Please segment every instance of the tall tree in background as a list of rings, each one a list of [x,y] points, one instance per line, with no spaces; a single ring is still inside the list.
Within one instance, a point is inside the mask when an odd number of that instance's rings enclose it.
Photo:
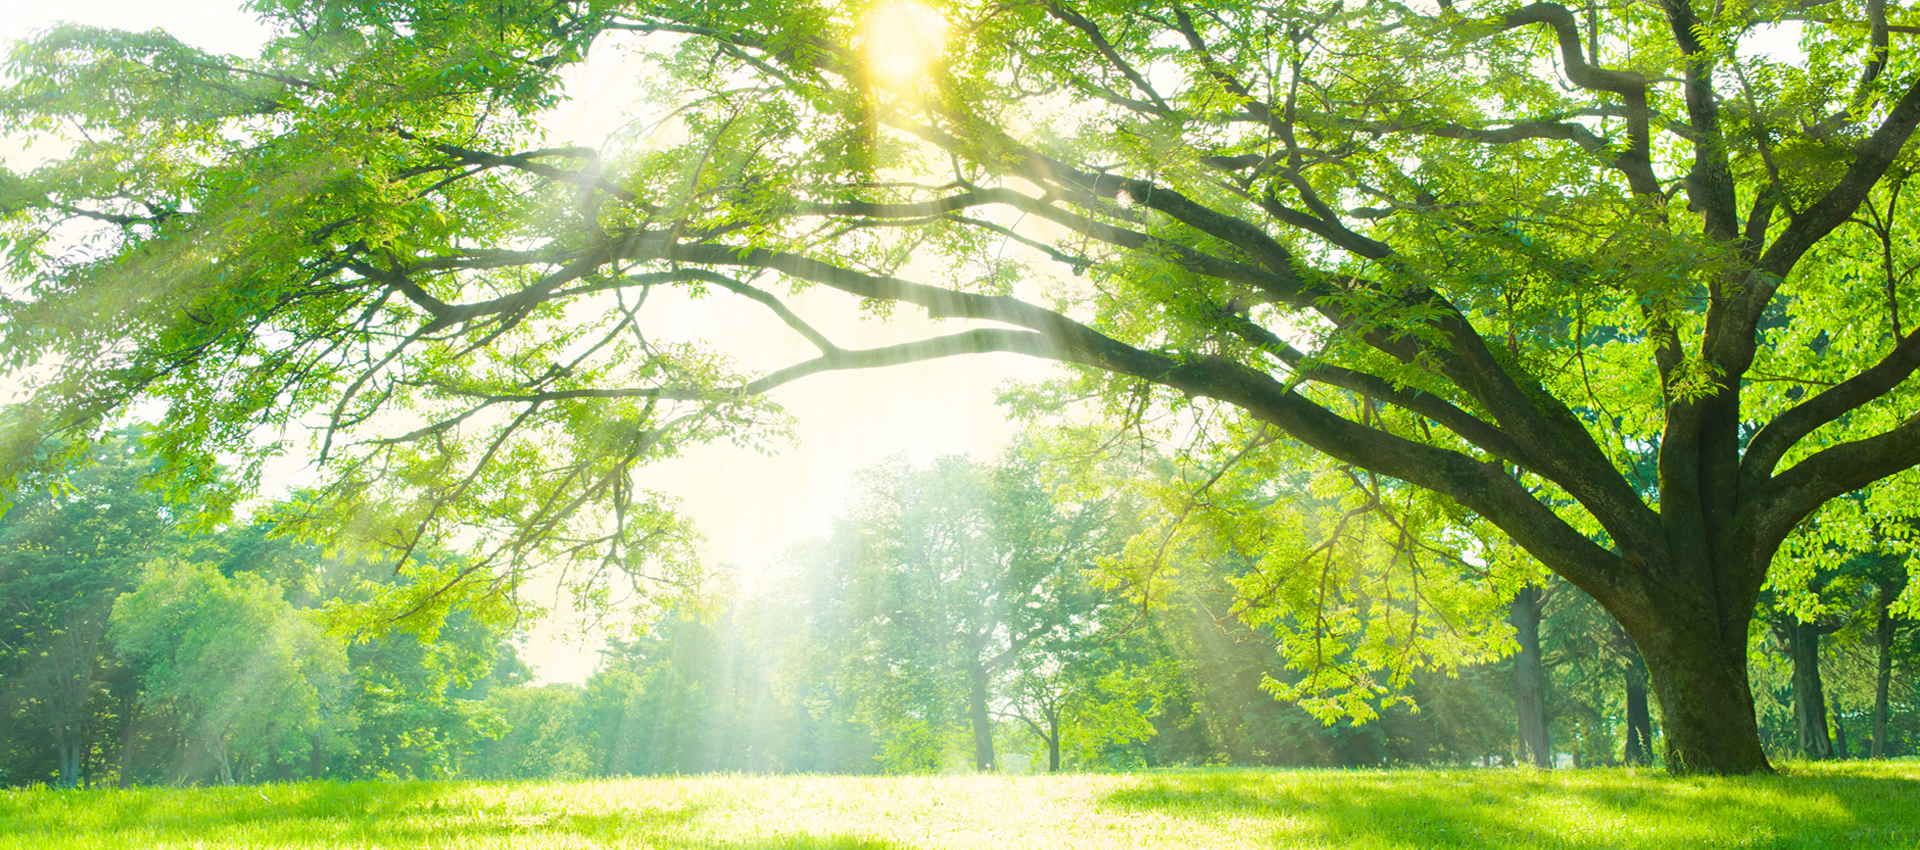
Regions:
[[[1902,617],[1897,617],[1891,608],[1905,591],[1908,579],[1904,564],[1881,564],[1874,576],[1873,632],[1875,655],[1875,698],[1871,724],[1870,758],[1885,759],[1891,754],[1888,744],[1888,722],[1890,710],[1890,693],[1893,677],[1896,636]]]
[[[1514,626],[1519,649],[1514,659],[1514,673],[1518,727],[1522,758],[1538,768],[1553,768],[1553,751],[1550,741],[1547,712],[1547,677],[1543,669],[1540,630],[1542,617],[1548,594],[1544,589],[1529,584],[1516,594],[1510,606],[1509,620]]]
[[[1559,740],[1578,766],[1605,764],[1652,765],[1654,730],[1649,704],[1645,667],[1625,630],[1593,599],[1577,589],[1556,581],[1551,604],[1544,613],[1541,638],[1543,665],[1552,688],[1551,719]]]
[[[138,589],[122,598],[113,610],[113,642],[144,674],[146,685],[142,699],[150,705],[167,705],[185,718],[191,748],[176,765],[175,782],[192,781],[212,772],[223,785],[237,781],[236,764],[306,763],[313,753],[312,737],[329,725],[341,723],[347,675],[344,646],[282,599],[278,590],[253,573],[225,576],[205,563],[164,560],[154,563]]]
[[[1906,583],[1914,545],[1914,523],[1909,516],[1875,517],[1866,506],[1881,496],[1872,489],[1853,498],[1837,500],[1817,516],[1802,524],[1784,545],[1762,600],[1775,637],[1788,656],[1791,674],[1791,703],[1799,755],[1812,760],[1848,757],[1840,689],[1829,686],[1821,666],[1836,648],[1864,650],[1871,645],[1879,657],[1879,622],[1897,607]]]
[[[112,731],[95,727],[94,716],[114,659],[106,640],[109,613],[117,596],[135,585],[145,560],[161,549],[174,519],[161,497],[141,485],[152,468],[133,434],[121,433],[95,448],[90,465],[71,474],[26,482],[7,498],[14,505],[0,520],[0,715],[6,727],[33,735],[6,735],[9,745],[29,740],[49,744],[57,762],[52,780],[59,787],[72,787],[82,779],[83,761],[97,738]],[[0,766],[17,782],[35,774],[36,754],[23,753]]]
[[[1891,44],[1901,11],[1882,2],[1598,4],[1582,15],[1556,3],[1304,4],[1077,2],[567,2],[513,5],[275,0],[258,5],[280,34],[260,57],[209,56],[161,35],[58,29],[18,49],[0,108],[15,127],[85,131],[73,157],[0,184],[12,270],[31,282],[6,303],[0,352],[34,393],[5,419],[8,477],[50,431],[84,435],[141,398],[168,405],[167,461],[188,474],[222,448],[258,457],[272,450],[248,439],[315,416],[331,484],[320,515],[364,529],[405,555],[474,524],[507,581],[524,566],[563,556],[643,578],[681,569],[678,523],[630,474],[647,459],[723,433],[762,435],[778,421],[760,393],[808,374],[980,351],[1019,351],[1082,366],[1083,386],[1119,411],[1185,409],[1212,428],[1268,427],[1339,464],[1410,484],[1462,526],[1488,525],[1607,607],[1645,654],[1674,771],[1764,772],[1746,666],[1748,622],[1780,541],[1826,502],[1920,463],[1920,418],[1911,416],[1920,334],[1901,319],[1911,264],[1908,140],[1920,118],[1920,80]],[[560,69],[630,33],[673,117],[649,148],[641,131],[604,149],[538,137],[532,118],[562,95]],[[749,297],[819,349],[817,357],[768,373],[742,372],[701,344],[639,333],[649,293],[665,288]],[[878,350],[842,348],[783,303],[806,286],[986,324]],[[1782,20],[1802,25],[1802,54],[1784,62],[1760,47]],[[1658,450],[1654,480],[1641,481],[1633,455]],[[1882,488],[1898,506],[1911,479]]]
[[[1043,753],[1047,772],[1058,772],[1069,757],[1080,764],[1094,763],[1103,749],[1146,741],[1158,734],[1153,722],[1162,712],[1165,703],[1175,697],[1176,663],[1148,630],[1131,626],[1110,609],[1068,634],[1033,643],[1022,653],[1005,694],[1005,714],[1025,727]]]
[[[1834,742],[1830,733],[1827,696],[1820,670],[1821,640],[1841,628],[1841,622],[1810,623],[1791,620],[1780,627],[1782,643],[1789,657],[1792,669],[1791,697],[1800,755],[1813,761],[1834,758]]]
[[[1065,639],[1095,616],[1103,600],[1085,577],[1105,547],[1117,542],[1106,533],[1108,514],[1097,502],[1071,511],[1054,506],[1031,461],[987,468],[959,458],[945,458],[924,469],[887,465],[868,473],[853,524],[857,538],[853,581],[863,587],[883,657],[873,661],[890,668],[917,667],[933,677],[951,678],[955,691],[963,696],[976,770],[996,768],[993,711],[1007,676],[1044,641]]]

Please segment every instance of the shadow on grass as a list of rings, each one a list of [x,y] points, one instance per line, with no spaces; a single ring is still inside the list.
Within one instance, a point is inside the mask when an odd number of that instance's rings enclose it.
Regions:
[[[1598,770],[1565,772],[1501,771],[1307,772],[1162,774],[1142,778],[1103,796],[1104,809],[1224,823],[1270,837],[1276,846],[1415,848],[1589,848],[1914,846],[1920,843],[1920,780],[1879,770],[1825,766],[1816,771],[1764,777],[1674,779],[1650,771]]]
[[[474,792],[485,785],[429,782],[319,782],[293,785],[222,788],[67,791],[33,790],[0,794],[0,836],[27,846],[59,846],[79,833],[108,846],[134,847],[233,843],[251,846],[492,846],[509,842],[539,846],[552,843],[718,850],[906,850],[898,845],[852,836],[773,835],[743,840],[715,840],[698,836],[692,821],[722,802],[706,800],[656,807],[645,801],[620,800],[618,805],[537,796],[518,800]]]

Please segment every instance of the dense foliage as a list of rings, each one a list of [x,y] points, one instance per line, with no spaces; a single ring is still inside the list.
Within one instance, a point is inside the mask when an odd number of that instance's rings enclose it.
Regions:
[[[133,431],[101,445],[91,464],[13,494],[17,506],[0,520],[0,627],[6,630],[0,662],[0,768],[7,783],[91,784],[108,775],[120,783],[267,781],[319,775],[428,777],[450,775],[474,740],[491,731],[490,717],[473,701],[501,658],[510,657],[503,608],[474,599],[453,614],[414,615],[403,629],[374,634],[340,615],[409,582],[372,562],[271,536],[264,524],[213,526],[159,493],[144,434]]]
[[[1909,140],[1920,118],[1905,12],[1878,0],[1626,3],[1248,3],[568,0],[506,3],[258,0],[278,34],[258,57],[211,56],[160,34],[60,28],[15,49],[0,109],[12,126],[71,138],[72,154],[32,172],[0,175],[7,262],[24,285],[6,296],[0,357],[31,393],[0,422],[5,477],[23,479],[61,459],[38,451],[50,431],[91,438],[128,405],[158,400],[169,413],[155,440],[179,487],[205,482],[220,450],[257,462],[304,424],[330,477],[302,516],[376,540],[400,564],[468,534],[484,544],[467,569],[413,573],[429,600],[456,584],[515,583],[528,566],[567,559],[593,578],[686,582],[690,532],[632,473],[693,440],[764,441],[782,424],[762,393],[812,373],[990,350],[1029,353],[1082,367],[1038,408],[1085,397],[1102,413],[1228,462],[1316,472],[1322,496],[1379,520],[1361,548],[1398,605],[1307,591],[1310,555],[1339,548],[1221,500],[1208,546],[1257,541],[1253,593],[1295,660],[1330,671],[1290,693],[1356,717],[1398,684],[1497,651],[1496,601],[1549,569],[1599,601],[1636,643],[1667,724],[1667,764],[1680,771],[1766,771],[1748,670],[1750,627],[1763,593],[1800,594],[1823,557],[1906,553],[1920,420],[1911,414],[1920,335],[1901,314],[1913,286]],[[819,353],[785,368],[747,367],[704,339],[676,339],[665,292],[750,298]],[[612,50],[634,54],[635,98],[664,110],[605,139],[548,139],[539,118],[563,98],[566,68]],[[975,324],[915,342],[861,351],[840,346],[787,304],[809,287],[850,295],[878,315],[902,305]],[[1454,630],[1409,623],[1413,601]]]
[[[1276,652],[1284,625],[1237,614],[1251,562],[1171,552],[1154,597],[1116,580],[1133,531],[1153,510],[1117,488],[1100,500],[1055,502],[1068,484],[1027,454],[990,467],[951,457],[921,468],[896,461],[871,470],[835,534],[791,551],[774,578],[750,588],[715,587],[610,644],[599,667],[581,684],[535,684],[515,656],[507,612],[478,600],[370,630],[361,606],[408,581],[380,563],[328,553],[254,523],[196,528],[141,482],[154,469],[131,433],[110,442],[59,487],[17,494],[19,508],[0,521],[0,783],[66,785],[277,782],[303,778],[555,778],[716,772],[919,773],[981,769],[1028,772],[1216,764],[1354,766],[1516,763],[1521,760],[1512,658],[1414,674],[1369,722],[1325,721],[1298,705],[1270,698],[1319,674]],[[1898,756],[1920,752],[1920,694],[1914,690],[1920,631],[1899,620],[1888,655],[1877,654],[1877,598],[1836,581],[1826,589],[1828,632],[1811,679],[1829,748],[1814,751],[1797,705],[1809,691],[1784,643],[1758,632],[1756,681],[1766,690],[1760,728],[1776,756]],[[1541,634],[1553,752],[1581,766],[1647,762],[1659,717],[1648,713],[1644,671],[1623,631],[1591,598],[1560,582],[1546,594]],[[1885,695],[1884,732],[1872,731],[1876,687]],[[1643,730],[1632,743],[1636,685]],[[1894,675],[1876,680],[1882,657]]]

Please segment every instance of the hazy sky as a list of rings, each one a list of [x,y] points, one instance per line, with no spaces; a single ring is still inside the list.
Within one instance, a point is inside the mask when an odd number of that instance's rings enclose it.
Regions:
[[[795,416],[795,443],[769,456],[728,444],[704,447],[642,473],[644,486],[678,497],[708,539],[707,566],[736,568],[747,582],[789,546],[825,530],[844,503],[855,472],[899,453],[919,461],[957,452],[991,460],[1014,431],[994,403],[996,388],[1007,379],[1050,375],[1047,364],[1018,355],[1000,354],[805,378],[771,394]],[[0,38],[16,39],[60,21],[142,30],[161,26],[186,43],[217,52],[250,53],[266,38],[268,31],[234,3],[217,0],[68,0],[58,3],[0,0]],[[748,301],[716,298],[676,306],[672,314],[687,334],[719,340],[747,365],[780,365],[806,358],[812,349]],[[599,51],[588,67],[574,71],[569,90],[576,100],[556,110],[548,125],[566,141],[595,144],[622,123],[649,110],[634,101],[630,67],[614,51]],[[886,327],[856,320],[852,299],[828,292],[811,292],[795,309],[846,348],[885,344],[923,335],[933,324],[906,310]],[[545,680],[583,679],[596,660],[593,650],[557,636],[567,629],[551,624],[537,630],[523,653]],[[17,146],[0,145],[0,159],[15,168],[27,164]],[[535,588],[533,594],[551,605],[552,591]]]

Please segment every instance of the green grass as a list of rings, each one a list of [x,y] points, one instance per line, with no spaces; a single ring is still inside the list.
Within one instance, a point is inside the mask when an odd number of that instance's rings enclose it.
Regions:
[[[1223,770],[1047,777],[685,777],[561,783],[325,783],[231,788],[0,792],[0,849],[251,847],[290,848],[1010,848],[1489,848],[1920,847],[1920,762],[1792,764],[1778,777],[1676,779],[1642,770],[1523,771],[1519,770],[1300,771]]]

